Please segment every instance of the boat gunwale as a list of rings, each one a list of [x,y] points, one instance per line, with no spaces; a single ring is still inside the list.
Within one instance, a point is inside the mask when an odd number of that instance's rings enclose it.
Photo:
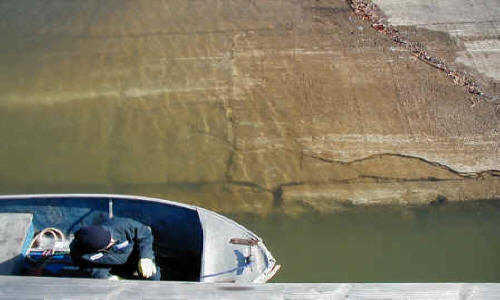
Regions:
[[[0,201],[5,200],[20,200],[41,198],[39,199],[48,198],[85,198],[89,199],[102,198],[111,198],[127,200],[133,200],[173,205],[197,211],[198,213],[201,211],[218,218],[239,228],[247,232],[260,241],[263,241],[259,236],[244,226],[233,220],[218,213],[208,209],[201,207],[164,199],[144,196],[117,194],[94,194],[79,193],[75,194],[22,194],[0,195]]]
[[[193,210],[197,210],[201,207],[196,206],[173,201],[164,199],[142,196],[119,194],[94,194],[79,193],[75,194],[20,194],[4,195],[0,195],[0,201],[5,200],[19,200],[43,198],[86,198],[87,200],[99,198],[110,198],[128,200],[133,200],[165,204],[169,204],[174,206],[178,206],[189,209]]]

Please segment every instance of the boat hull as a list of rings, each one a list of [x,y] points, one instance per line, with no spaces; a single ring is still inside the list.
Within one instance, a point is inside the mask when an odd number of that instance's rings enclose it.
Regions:
[[[262,239],[249,230],[234,221],[214,212],[198,207],[162,199],[137,196],[106,194],[39,194],[35,195],[12,195],[0,196],[0,213],[33,213],[33,224],[36,231],[48,227],[57,227],[70,236],[82,226],[100,223],[107,218],[114,217],[132,218],[152,227],[155,238],[155,249],[157,253],[157,259],[166,269],[165,280],[215,282],[261,283],[269,280],[277,263],[263,243]],[[252,246],[234,244],[230,243],[231,238],[252,239],[258,242]]]

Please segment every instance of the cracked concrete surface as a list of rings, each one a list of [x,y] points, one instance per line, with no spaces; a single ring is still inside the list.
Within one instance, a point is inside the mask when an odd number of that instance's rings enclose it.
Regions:
[[[495,103],[471,103],[463,89],[450,83],[443,74],[416,60],[405,50],[393,46],[392,42],[353,16],[343,0],[297,1],[121,1],[49,2],[43,5],[33,0],[17,0],[0,2],[0,41],[3,50],[0,54],[0,95],[0,189],[1,193],[56,192],[106,192],[150,195],[199,205],[221,211],[265,213],[278,209],[292,214],[306,209],[329,210],[344,206],[388,203],[411,204],[430,203],[438,198],[453,201],[500,198],[499,179],[500,111]],[[446,59],[460,57],[463,50],[452,35],[413,26],[406,30]],[[388,14],[401,12],[393,5]]]

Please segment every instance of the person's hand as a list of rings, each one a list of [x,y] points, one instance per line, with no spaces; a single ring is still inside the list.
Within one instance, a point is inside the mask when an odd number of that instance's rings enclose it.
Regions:
[[[149,278],[154,274],[156,273],[156,267],[152,259],[146,258],[142,258],[139,260],[138,267],[139,271],[141,275],[145,278]]]

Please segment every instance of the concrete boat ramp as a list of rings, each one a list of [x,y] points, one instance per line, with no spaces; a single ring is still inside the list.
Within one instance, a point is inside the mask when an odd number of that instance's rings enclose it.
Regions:
[[[492,283],[319,283],[315,284],[307,283],[285,283],[240,285],[232,283],[196,283],[174,282],[122,281],[113,281],[86,279],[37,277],[6,276],[0,276],[0,299],[500,299],[500,284]]]

